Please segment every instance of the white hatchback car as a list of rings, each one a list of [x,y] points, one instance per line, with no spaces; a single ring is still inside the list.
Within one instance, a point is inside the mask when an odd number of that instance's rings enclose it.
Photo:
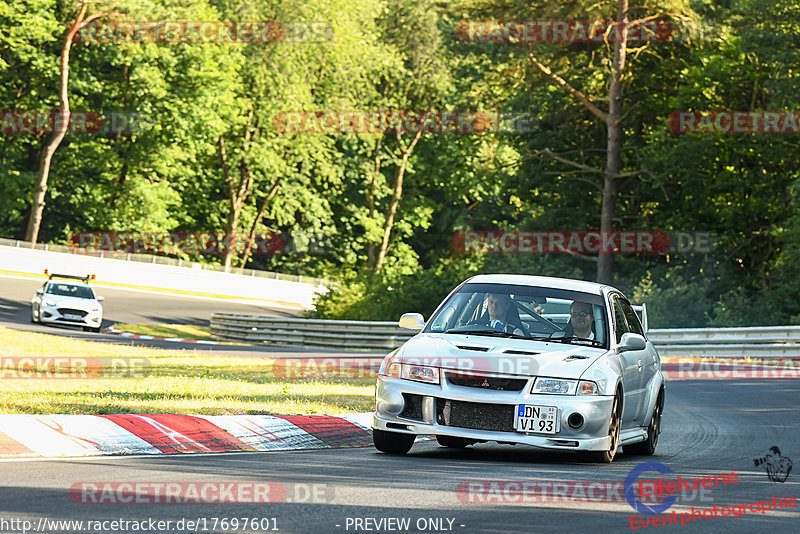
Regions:
[[[418,435],[434,435],[442,446],[462,448],[470,444],[487,441],[583,452],[597,462],[611,462],[621,445],[626,453],[652,455],[658,442],[665,390],[660,359],[631,303],[612,286],[566,279],[516,275],[479,275],[464,282],[445,299],[426,324],[421,314],[404,314],[399,326],[423,330],[383,360],[376,386],[376,407],[373,420],[373,441],[379,451],[400,454],[408,453]]]
[[[49,274],[49,279],[33,296],[31,304],[31,321],[35,323],[81,326],[86,331],[100,332],[102,322],[103,310],[101,303],[103,297],[95,294],[88,282],[93,276],[77,276],[57,274]]]

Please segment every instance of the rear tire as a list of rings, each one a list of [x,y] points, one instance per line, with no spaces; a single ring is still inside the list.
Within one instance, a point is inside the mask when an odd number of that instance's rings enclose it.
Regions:
[[[373,429],[373,442],[376,449],[381,452],[385,453],[402,455],[407,453],[413,446],[416,436],[413,434],[408,434],[386,431],[377,429]]]
[[[468,442],[463,438],[450,436],[440,435],[436,435],[436,439],[440,446],[451,448],[462,449],[466,447]]]
[[[587,454],[587,459],[595,463],[611,463],[616,455],[619,443],[621,420],[621,400],[619,391],[614,398],[614,403],[612,407],[611,416],[609,427],[609,433],[611,446],[609,450],[603,451],[592,451]]]
[[[658,441],[658,437],[660,433],[660,422],[663,409],[663,389],[657,399],[648,429],[648,436],[645,441],[625,446],[623,451],[627,454],[638,455],[652,455],[656,448]]]

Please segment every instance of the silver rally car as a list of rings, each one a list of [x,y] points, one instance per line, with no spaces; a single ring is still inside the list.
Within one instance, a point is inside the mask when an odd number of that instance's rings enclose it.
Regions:
[[[404,314],[399,326],[422,331],[383,359],[376,387],[376,406],[372,425],[375,448],[385,453],[404,454],[410,450],[417,435],[435,435],[441,446],[461,448],[474,443],[493,441],[506,444],[522,444],[549,449],[580,451],[595,462],[611,463],[621,445],[627,454],[652,455],[657,445],[664,402],[664,386],[660,358],[646,334],[636,310],[641,312],[646,325],[645,309],[633,307],[621,292],[607,285],[557,278],[516,275],[481,275],[466,280],[445,299],[426,324],[421,314]]]

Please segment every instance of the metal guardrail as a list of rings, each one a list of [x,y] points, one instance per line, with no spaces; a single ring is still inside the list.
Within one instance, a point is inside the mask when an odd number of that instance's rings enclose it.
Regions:
[[[398,327],[396,322],[376,321],[349,321],[302,319],[288,319],[224,314],[214,313],[211,320],[211,333],[217,338],[230,341],[265,342],[278,344],[299,345],[319,348],[348,349],[390,350],[399,346],[415,334],[416,332]]]
[[[414,335],[415,331],[398,328],[396,321],[350,321],[272,318],[253,316],[233,315],[214,313],[211,320],[211,333],[222,340],[299,345],[320,348],[390,350],[397,347]],[[741,357],[766,358],[791,358],[800,359],[800,326],[679,329],[664,329],[650,330],[647,335],[662,356]]]
[[[0,238],[0,246],[65,253],[77,255],[136,262],[192,268],[279,280],[313,284],[329,287],[334,283],[330,280],[307,276],[286,274],[268,271],[231,267],[227,271],[223,265],[195,262],[182,259],[152,254],[129,253],[120,251],[94,250],[55,244],[37,243]]]
[[[800,359],[800,326],[763,326],[759,327],[670,329],[650,330],[647,335],[662,356],[697,356],[771,358],[785,358]]]

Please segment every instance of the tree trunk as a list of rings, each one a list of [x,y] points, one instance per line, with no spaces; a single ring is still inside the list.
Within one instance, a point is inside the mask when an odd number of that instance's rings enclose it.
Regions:
[[[264,199],[252,224],[248,236],[244,254],[240,263],[240,267],[244,268],[251,254],[254,242],[255,234],[255,229],[260,222],[266,209],[278,190],[281,181],[281,177],[278,178],[268,194]]]
[[[371,220],[375,212],[375,187],[380,171],[381,165],[380,152],[382,144],[382,137],[379,136],[376,142],[374,153],[374,169],[369,184],[367,196],[368,210],[368,218]],[[374,242],[367,240],[367,265],[370,269],[375,263],[375,258],[376,248]]]
[[[388,249],[394,219],[400,199],[402,198],[403,182],[405,172],[409,158],[424,129],[425,120],[423,120],[414,138],[407,148],[402,147],[400,133],[397,134],[398,140],[402,153],[402,157],[397,171],[393,196],[387,209],[382,241],[378,253],[375,266],[375,273],[380,275]]]
[[[621,125],[622,88],[621,84],[625,67],[628,27],[628,0],[618,0],[617,24],[621,26],[619,32],[620,38],[615,41],[609,88],[609,108],[607,118],[607,159],[605,171],[601,212],[601,232],[612,232],[616,213],[617,191],[617,179],[621,165],[621,154],[623,138],[623,133]],[[613,280],[613,253],[605,252],[601,249],[598,259],[597,270],[597,283],[611,284]]]
[[[61,56],[60,101],[60,113],[54,117],[55,131],[43,148],[40,155],[37,180],[34,191],[33,201],[26,229],[25,241],[38,242],[38,235],[42,219],[50,167],[53,156],[66,134],[70,120],[70,113],[68,97],[69,65],[69,54],[74,37],[79,30],[103,14],[98,14],[83,20],[88,8],[89,0],[84,0],[74,23],[67,34]]]

